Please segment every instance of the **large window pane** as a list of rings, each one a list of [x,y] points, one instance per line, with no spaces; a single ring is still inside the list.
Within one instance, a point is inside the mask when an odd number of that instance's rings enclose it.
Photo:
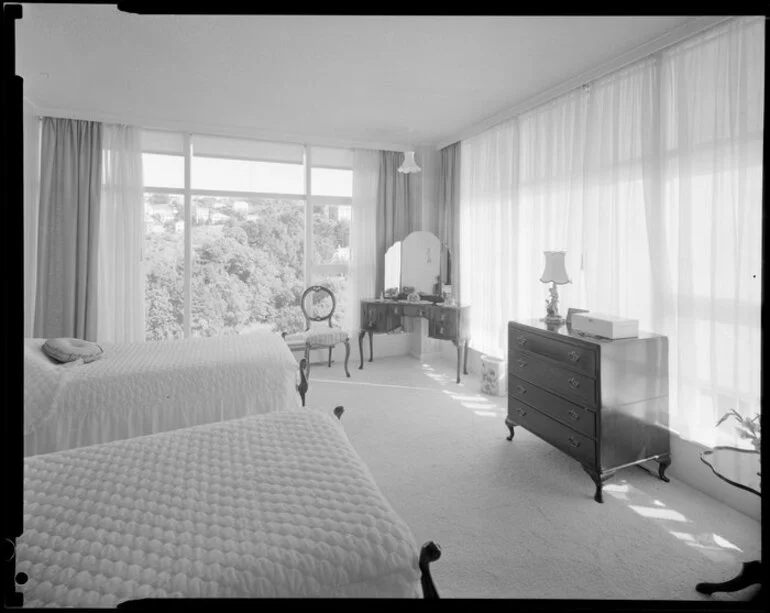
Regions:
[[[155,187],[180,189],[184,188],[184,156],[150,153],[142,153],[143,171],[143,181],[145,186],[150,187]]]
[[[320,168],[313,167],[311,170],[311,175],[312,195],[319,196],[323,196],[352,197],[352,170],[348,169]]]
[[[313,210],[313,249],[314,255],[313,264],[348,264],[350,257],[350,232],[351,206],[343,205],[314,205]]]
[[[194,156],[192,159],[191,176],[192,189],[243,192],[255,192],[298,195],[304,195],[304,170],[302,164],[282,163]]]
[[[184,285],[184,234],[183,230],[184,206],[184,197],[180,194],[162,194],[146,192],[144,196],[145,208],[145,241],[144,264],[146,276],[145,293],[146,315],[146,340],[178,339],[183,337]]]
[[[210,336],[242,333],[262,329],[292,333],[303,329],[305,323],[298,303],[305,288],[304,273],[305,210],[303,201],[269,199],[192,196],[192,308],[191,331],[193,336]]]

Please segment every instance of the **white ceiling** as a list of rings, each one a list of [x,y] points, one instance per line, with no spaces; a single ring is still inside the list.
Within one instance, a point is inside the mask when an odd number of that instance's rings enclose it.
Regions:
[[[110,5],[25,4],[17,30],[17,71],[24,78],[25,94],[41,111],[101,120],[327,144],[376,144],[394,149],[436,144],[465,129],[693,21],[691,17],[627,17],[593,16],[570,17],[364,16],[146,16],[122,13]]]

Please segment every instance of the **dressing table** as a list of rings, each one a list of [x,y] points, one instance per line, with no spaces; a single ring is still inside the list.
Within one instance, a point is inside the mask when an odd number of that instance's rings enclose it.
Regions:
[[[365,334],[369,333],[369,362],[373,362],[373,335],[393,332],[403,326],[404,318],[422,318],[428,321],[427,337],[434,339],[451,341],[457,347],[457,383],[460,383],[460,366],[463,365],[463,374],[467,374],[467,358],[469,337],[469,306],[462,306],[443,299],[441,288],[451,285],[451,256],[448,249],[431,232],[412,232],[404,240],[394,243],[385,255],[385,286],[391,298],[369,299],[361,300],[361,329],[359,335],[360,370],[364,364],[363,341]],[[407,294],[412,294],[412,300],[403,299]],[[414,300],[418,294],[422,299]]]

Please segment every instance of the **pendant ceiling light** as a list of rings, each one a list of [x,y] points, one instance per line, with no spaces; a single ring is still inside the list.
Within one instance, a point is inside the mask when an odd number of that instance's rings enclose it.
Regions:
[[[421,171],[421,167],[416,164],[415,157],[415,151],[408,151],[404,153],[404,160],[402,164],[398,169],[398,173],[399,172],[407,174],[412,173],[416,173]]]

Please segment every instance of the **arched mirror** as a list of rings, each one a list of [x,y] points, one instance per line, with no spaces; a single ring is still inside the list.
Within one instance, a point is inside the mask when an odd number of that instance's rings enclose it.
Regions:
[[[401,241],[396,241],[388,250],[385,255],[385,274],[384,281],[385,295],[389,297],[395,297],[399,294],[401,285],[401,249],[402,245]]]
[[[400,295],[403,299],[404,288],[410,288],[420,294],[427,296],[440,297],[444,286],[451,285],[452,267],[450,250],[433,233],[425,231],[411,232],[403,241],[394,243],[387,251],[385,257],[385,296],[393,298]]]

